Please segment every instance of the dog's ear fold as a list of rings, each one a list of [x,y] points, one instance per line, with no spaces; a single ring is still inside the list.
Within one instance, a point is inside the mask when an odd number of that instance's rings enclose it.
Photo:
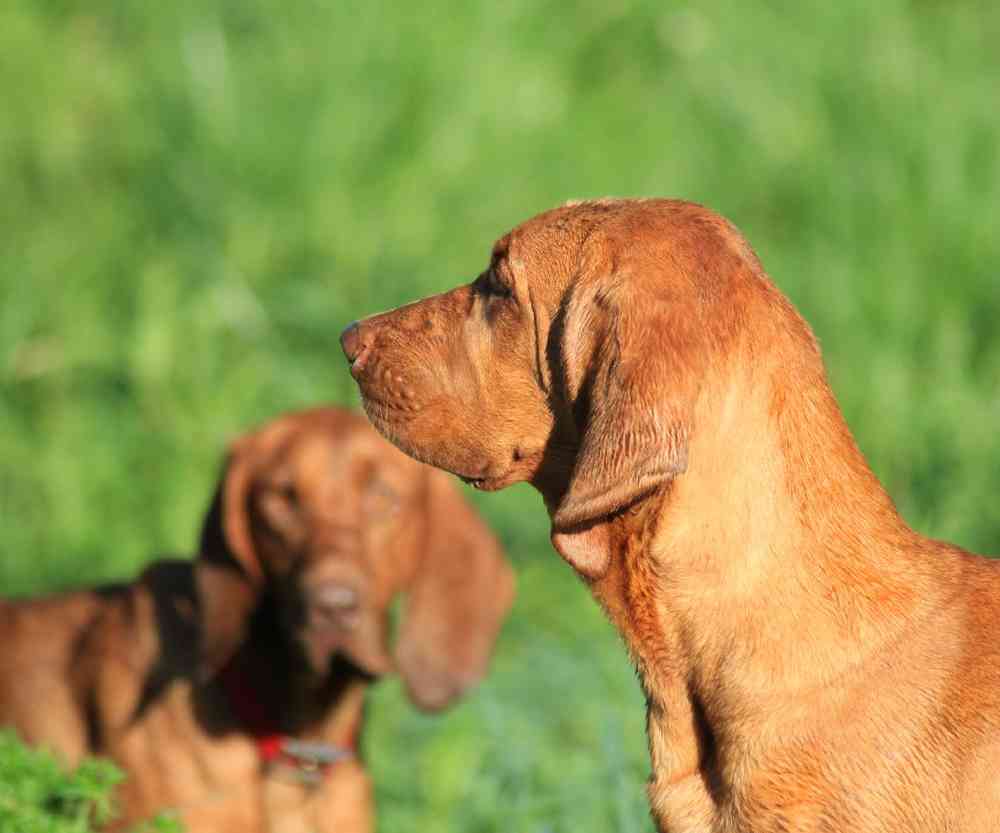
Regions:
[[[253,463],[249,440],[241,439],[231,445],[209,509],[203,523],[195,572],[198,596],[201,644],[200,649],[200,665],[203,676],[210,676],[230,659],[244,639],[250,616],[256,604],[263,578],[261,566],[254,547],[249,518],[249,502]]]
[[[411,700],[423,710],[443,709],[485,675],[499,629],[514,597],[514,576],[497,540],[444,472],[428,468],[425,512],[426,539],[407,593],[404,614],[396,644],[396,661]]]
[[[577,431],[578,450],[568,485],[553,513],[552,542],[561,555],[583,575],[594,580],[605,574],[610,556],[606,523],[608,516],[624,508],[686,470],[689,434],[700,372],[695,315],[681,303],[673,304],[663,283],[644,279],[627,259],[618,265],[601,258],[592,248],[582,259],[580,272],[561,311],[557,327],[559,363],[563,393]]]

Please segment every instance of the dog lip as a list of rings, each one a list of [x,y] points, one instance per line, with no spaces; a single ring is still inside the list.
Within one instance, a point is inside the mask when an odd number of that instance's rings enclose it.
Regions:
[[[509,472],[505,472],[499,475],[490,475],[486,474],[474,475],[465,475],[456,472],[456,475],[465,483],[478,490],[488,492],[500,490],[509,484]]]
[[[396,412],[400,410],[398,406],[389,399],[380,397],[366,386],[361,389],[362,404],[371,421],[376,422],[380,419],[387,418],[381,413],[369,411],[369,408],[382,409],[383,411]]]

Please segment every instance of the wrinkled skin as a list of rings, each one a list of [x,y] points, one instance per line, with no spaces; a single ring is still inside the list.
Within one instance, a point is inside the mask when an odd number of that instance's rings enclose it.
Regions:
[[[540,382],[545,356],[536,356],[532,335],[531,307],[526,296],[518,299],[511,284],[502,284],[499,276],[511,274],[502,241],[497,247],[492,268],[474,283],[390,314],[391,327],[380,328],[380,317],[365,323],[363,338],[378,332],[378,346],[355,361],[352,369],[363,390],[365,410],[375,425],[412,456],[455,473],[482,488],[494,489],[538,475],[555,422],[544,389]],[[452,435],[441,432],[440,425],[466,425],[469,411],[477,413],[481,429]],[[521,413],[535,429],[527,437],[522,433]],[[507,418],[512,410],[519,415],[518,421]]]
[[[745,264],[757,264],[754,255],[726,220],[686,203],[602,201],[564,206],[535,217],[496,241],[487,268],[473,283],[355,324],[341,337],[370,420],[387,437],[410,456],[452,472],[486,491],[528,480],[540,490],[551,512],[555,546],[584,574],[601,571],[600,532],[589,531],[594,521],[633,502],[686,467],[686,439],[701,369],[735,327],[733,310],[715,302],[739,286]],[[654,380],[669,375],[673,389],[660,400]],[[670,366],[678,356],[689,366],[683,375]],[[672,265],[670,281],[661,280],[664,262]]]
[[[565,205],[524,222],[495,243],[487,269],[470,285],[355,323],[341,339],[372,424],[405,452],[490,490],[527,480],[541,492],[552,520],[552,544],[580,575],[620,631],[636,665],[647,697],[651,809],[661,831],[880,831],[886,833],[964,833],[1000,829],[1000,649],[992,635],[1000,615],[1000,571],[997,564],[909,530],[855,444],[827,382],[819,350],[808,326],[768,278],[747,242],[724,218],[699,206],[675,200],[603,200]]]

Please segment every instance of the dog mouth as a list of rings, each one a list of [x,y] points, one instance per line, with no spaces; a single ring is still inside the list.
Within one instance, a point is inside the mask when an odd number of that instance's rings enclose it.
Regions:
[[[460,480],[478,490],[488,492],[498,491],[519,482],[532,480],[542,460],[543,452],[532,448],[524,448],[518,445],[512,451],[506,462],[485,463],[478,467],[479,471],[471,473],[446,466],[444,468],[457,476]],[[503,466],[502,470],[498,472],[494,470]]]
[[[483,474],[469,475],[458,472],[452,472],[463,482],[480,491],[489,492],[498,491],[518,481],[517,476],[510,470],[498,475]]]
[[[516,451],[507,466],[497,473],[489,470],[505,465],[502,461],[476,463],[475,459],[466,461],[457,460],[445,444],[437,443],[423,443],[413,436],[412,423],[414,411],[401,406],[363,385],[361,392],[364,411],[375,429],[404,453],[420,462],[445,471],[457,477],[464,483],[480,491],[488,492],[499,491],[530,476],[530,471],[525,471],[529,459]],[[438,402],[435,398],[423,403],[422,411],[430,412]]]
[[[488,488],[491,481],[489,478],[481,477],[472,477],[460,475],[457,475],[462,482],[478,490],[486,491],[490,491],[493,489]]]
[[[547,446],[540,447],[531,443],[516,443],[510,451],[510,455],[503,464],[504,468],[501,473],[493,473],[486,470],[495,466],[484,466],[482,472],[475,475],[457,474],[461,479],[478,490],[490,492],[497,491],[520,482],[533,482],[538,473],[547,453]]]

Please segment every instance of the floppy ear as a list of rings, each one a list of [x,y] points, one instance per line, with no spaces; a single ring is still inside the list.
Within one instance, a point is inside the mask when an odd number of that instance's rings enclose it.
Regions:
[[[210,676],[229,660],[244,639],[250,616],[256,604],[263,578],[250,531],[248,501],[252,475],[249,454],[243,443],[237,442],[231,448],[202,528],[198,560],[195,567],[200,626],[200,656],[201,674]]]
[[[425,512],[426,540],[408,594],[402,623],[396,645],[397,664],[412,701],[423,710],[443,709],[485,675],[497,634],[514,597],[514,575],[503,554],[501,546],[445,473],[428,468]]]
[[[604,575],[610,559],[607,518],[685,471],[693,408],[701,372],[695,309],[677,299],[674,303],[665,284],[635,273],[634,267],[585,262],[558,321],[559,359],[564,393],[578,433],[578,451],[568,484],[553,513],[552,542],[561,555],[584,576],[594,579]]]

